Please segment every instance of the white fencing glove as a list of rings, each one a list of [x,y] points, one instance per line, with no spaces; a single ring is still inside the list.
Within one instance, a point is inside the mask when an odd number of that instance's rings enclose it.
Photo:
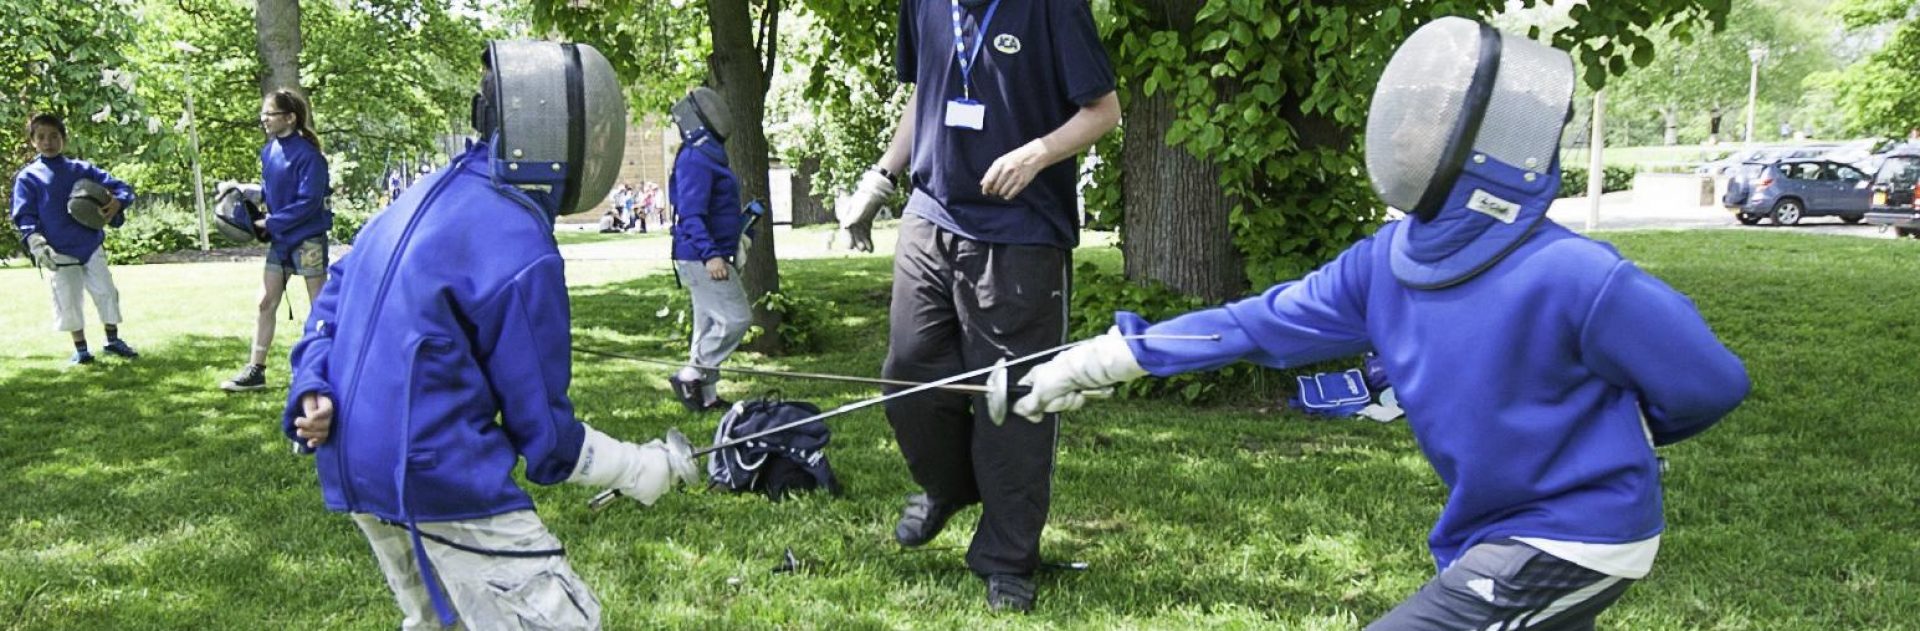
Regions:
[[[1044,414],[1074,410],[1084,406],[1087,397],[1083,392],[1133,380],[1148,374],[1137,362],[1126,341],[1115,327],[1104,334],[1060,353],[1051,360],[1032,369],[1018,383],[1031,387],[1030,393],[1018,400],[1013,407],[1014,412],[1034,422],[1040,422]]]
[[[37,267],[52,269],[55,265],[54,256],[56,252],[43,235],[37,232],[26,237],[29,256]]]
[[[567,481],[583,485],[613,489],[646,505],[651,505],[677,483],[689,484],[699,479],[699,471],[683,438],[678,437],[678,431],[671,431],[668,441],[656,440],[643,444],[636,444],[615,439],[587,425],[585,437],[575,469]]]
[[[841,230],[845,233],[850,250],[870,252],[874,249],[871,234],[872,224],[879,208],[896,190],[891,178],[877,165],[863,174],[851,194],[837,198],[835,206],[835,214]]]

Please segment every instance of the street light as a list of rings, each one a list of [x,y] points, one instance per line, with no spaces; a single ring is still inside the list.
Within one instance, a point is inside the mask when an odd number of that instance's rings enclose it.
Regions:
[[[192,166],[196,208],[200,237],[200,247],[203,252],[210,249],[207,225],[207,210],[205,201],[201,167],[199,161],[200,152],[194,115],[194,105],[192,85],[192,62],[189,58],[185,64],[185,113],[191,148],[190,162]],[[171,46],[186,55],[193,55],[201,51],[188,42],[175,40]]]
[[[1744,142],[1750,145],[1753,140],[1755,115],[1757,96],[1757,75],[1758,65],[1768,56],[1768,49],[1762,45],[1755,45],[1748,50],[1750,62],[1750,82],[1746,125]]]

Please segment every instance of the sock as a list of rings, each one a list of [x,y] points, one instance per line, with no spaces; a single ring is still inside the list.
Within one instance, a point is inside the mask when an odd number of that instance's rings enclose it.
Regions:
[[[83,339],[79,340],[74,340],[73,343],[75,350],[82,353],[88,352],[88,344],[86,340]]]
[[[106,325],[104,329],[106,338],[109,344],[110,344],[120,341],[118,334],[118,329],[117,325]]]

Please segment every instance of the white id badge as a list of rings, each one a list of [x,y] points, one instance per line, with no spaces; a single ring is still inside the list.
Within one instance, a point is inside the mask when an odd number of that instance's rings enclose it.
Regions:
[[[972,100],[960,99],[947,102],[945,121],[946,126],[950,127],[974,130],[982,130],[984,126],[985,107],[982,103]]]

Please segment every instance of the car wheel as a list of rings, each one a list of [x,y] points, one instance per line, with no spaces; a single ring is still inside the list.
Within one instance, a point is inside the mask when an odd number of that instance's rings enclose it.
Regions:
[[[1845,223],[1851,225],[1858,224],[1863,221],[1864,217],[1863,215],[1842,215],[1841,220]]]
[[[1792,199],[1785,199],[1776,203],[1772,212],[1772,220],[1775,225],[1797,225],[1803,217],[1804,209],[1800,201]]]
[[[1743,212],[1737,214],[1737,219],[1741,224],[1750,226],[1758,224],[1762,220],[1763,216]]]
[[[1896,227],[1894,231],[1897,238],[1920,238],[1920,229],[1907,228],[1901,227]]]

